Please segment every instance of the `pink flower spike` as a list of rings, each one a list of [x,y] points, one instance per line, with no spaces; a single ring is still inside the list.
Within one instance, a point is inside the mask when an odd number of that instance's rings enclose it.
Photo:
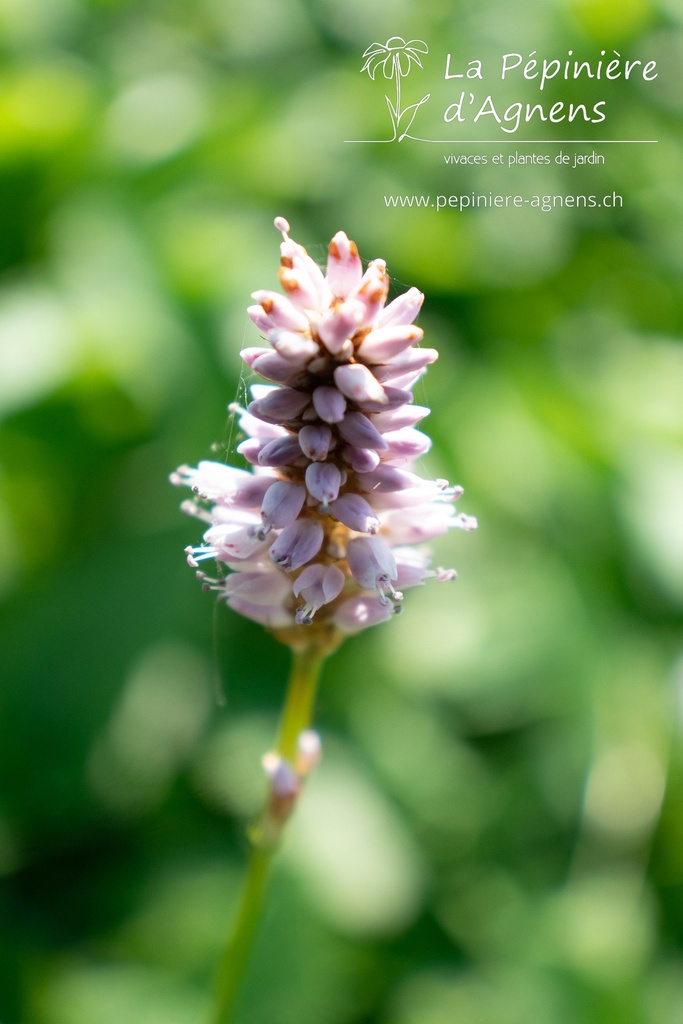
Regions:
[[[315,410],[320,418],[327,423],[332,424],[340,422],[344,416],[346,408],[346,400],[336,388],[324,385],[314,389],[312,396],[312,400]]]
[[[307,467],[305,475],[306,487],[313,498],[322,503],[322,510],[327,510],[330,502],[334,502],[338,495],[342,480],[341,473],[338,467],[332,463],[322,462],[314,462]]]
[[[375,534],[379,528],[380,522],[374,511],[368,502],[358,494],[349,492],[342,495],[330,504],[330,512],[337,519],[352,530],[363,533]]]
[[[386,327],[396,325],[407,325],[412,323],[419,312],[424,300],[424,295],[416,288],[410,288],[409,290],[396,298],[383,309],[377,316],[377,323],[379,327]]]
[[[356,447],[373,449],[381,451],[387,448],[387,443],[368,418],[360,412],[349,412],[338,426],[339,432],[345,440]]]
[[[313,519],[308,518],[297,520],[282,531],[270,549],[269,553],[272,560],[275,564],[288,571],[292,571],[304,565],[314,557],[321,548],[324,537],[324,531],[321,523]]]
[[[360,402],[369,401],[387,405],[388,399],[381,385],[371,371],[365,366],[359,363],[337,366],[334,372],[334,380],[337,387],[345,396],[353,401]]]
[[[343,299],[355,288],[359,286],[362,276],[362,265],[355,243],[349,240],[344,231],[339,231],[334,236],[329,245],[327,267],[327,283],[333,295]]]
[[[330,427],[326,425],[308,425],[301,428],[299,432],[299,443],[303,454],[315,462],[320,461],[324,461],[332,444],[332,431]]]
[[[438,355],[435,349],[419,347],[424,332],[413,324],[424,298],[416,287],[387,303],[389,280],[385,261],[377,258],[364,268],[354,243],[340,230],[328,246],[327,276],[290,233],[288,221],[278,216],[273,223],[281,234],[279,279],[284,292],[256,290],[248,313],[264,338],[241,352],[245,364],[265,382],[248,385],[251,398],[247,411],[234,401],[227,409],[243,437],[236,450],[252,465],[245,471],[207,460],[195,468],[180,465],[170,482],[192,489],[181,509],[203,524],[203,542],[185,551],[203,586],[236,611],[275,631],[276,637],[298,651],[310,646],[326,650],[345,632],[352,633],[384,620],[400,609],[401,587],[419,586],[428,578],[452,579],[455,571],[431,569],[429,555],[422,543],[454,527],[467,531],[477,527],[474,517],[456,514],[454,504],[463,489],[417,475],[414,463],[431,445],[428,437],[415,428],[430,410],[414,404],[412,389]],[[285,763],[274,755],[266,761],[271,778],[270,800],[263,819],[264,841],[274,841],[295,799],[308,762]],[[375,60],[380,49],[385,76],[404,74],[408,66],[382,59],[415,43],[392,37],[385,46],[371,46],[364,55]],[[199,566],[216,559],[227,570],[211,579]],[[319,741],[314,737],[311,759],[318,757]],[[317,624],[305,635],[315,615]]]

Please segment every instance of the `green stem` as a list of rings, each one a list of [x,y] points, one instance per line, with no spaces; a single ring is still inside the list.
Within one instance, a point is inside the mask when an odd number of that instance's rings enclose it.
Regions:
[[[279,729],[276,752],[286,760],[293,761],[296,753],[298,738],[301,732],[310,726],[318,683],[324,659],[314,648],[305,651],[294,653],[288,688]]]
[[[257,837],[253,842],[248,865],[245,886],[233,931],[220,964],[212,1024],[231,1024],[258,926],[266,890],[270,865],[276,849],[275,845],[259,845]],[[294,653],[292,667],[278,734],[276,752],[291,763],[295,758],[298,735],[310,725],[317,687],[324,658],[316,649]],[[255,830],[256,838],[260,830]]]
[[[250,855],[244,892],[232,935],[224,954],[219,970],[214,1015],[212,1019],[216,1024],[227,1024],[232,1018],[240,988],[257,928],[265,892],[270,862],[273,854],[272,849],[253,847]]]

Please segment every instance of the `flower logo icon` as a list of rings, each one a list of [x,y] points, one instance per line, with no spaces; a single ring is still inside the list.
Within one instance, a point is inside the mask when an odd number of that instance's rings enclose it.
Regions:
[[[423,68],[420,56],[428,53],[428,46],[424,41],[417,39],[407,41],[398,35],[390,38],[384,43],[372,43],[363,53],[365,61],[360,73],[367,71],[371,79],[375,80],[377,72],[382,69],[383,77],[388,80],[395,79],[396,87],[395,103],[385,94],[392,123],[393,135],[389,141],[402,141],[408,134],[419,107],[429,99],[430,93],[426,94],[422,99],[401,109],[401,79],[407,76],[413,63]]]

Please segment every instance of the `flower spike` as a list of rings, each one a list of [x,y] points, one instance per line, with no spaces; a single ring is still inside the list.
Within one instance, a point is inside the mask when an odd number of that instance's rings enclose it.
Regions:
[[[388,280],[384,260],[375,260],[363,271],[356,245],[340,230],[331,240],[325,274],[291,236],[289,222],[277,216],[274,227],[282,234],[280,282],[286,295],[258,289],[248,313],[269,344],[244,348],[244,363],[270,383],[253,385],[248,410],[232,405],[246,439],[237,447],[252,467],[245,469],[203,460],[196,469],[184,465],[171,475],[171,483],[188,486],[195,497],[183,503],[183,510],[208,525],[201,545],[186,548],[187,561],[195,569],[207,558],[221,563],[215,580],[198,570],[202,585],[240,613],[266,626],[295,649],[305,649],[315,636],[318,647],[330,650],[345,636],[388,619],[401,608],[404,590],[434,578],[442,582],[456,577],[454,569],[433,569],[422,543],[453,527],[468,531],[477,527],[475,518],[454,511],[462,490],[443,480],[423,480],[412,465],[431,445],[428,437],[414,427],[430,410],[413,404],[412,387],[438,355],[435,350],[418,348],[423,332],[413,324],[424,298],[414,287],[387,304]],[[398,55],[418,61],[419,40],[390,39],[385,46],[367,50],[368,68],[396,56],[395,73],[404,74]],[[296,774],[289,766],[271,759],[265,766],[283,813],[297,794]]]

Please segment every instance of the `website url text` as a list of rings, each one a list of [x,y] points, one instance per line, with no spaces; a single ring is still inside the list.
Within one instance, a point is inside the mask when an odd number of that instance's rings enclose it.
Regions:
[[[439,211],[449,209],[462,211],[481,208],[522,208],[526,206],[548,212],[558,208],[601,208],[614,209],[623,207],[623,196],[614,192],[602,196],[574,194],[534,195],[527,197],[511,194],[475,193],[448,195],[384,195],[385,207],[408,208],[416,207],[433,208]]]

